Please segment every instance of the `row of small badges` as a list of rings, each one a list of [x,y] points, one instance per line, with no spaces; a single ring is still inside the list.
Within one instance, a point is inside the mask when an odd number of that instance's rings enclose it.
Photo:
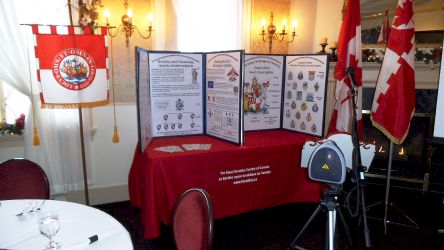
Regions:
[[[308,127],[309,127],[311,132],[314,133],[316,133],[318,129],[315,123],[313,123],[310,127],[310,123],[307,123],[309,124]],[[306,131],[307,127],[307,125],[306,126],[305,121],[301,121],[303,122],[299,124],[299,129],[303,131]],[[294,129],[295,127],[296,129],[296,124],[295,120],[291,120],[290,123],[290,127]]]
[[[156,128],[158,131],[162,130],[162,129],[166,131],[170,129],[175,131],[177,125],[177,130],[178,129],[182,129],[183,125],[182,123],[175,123],[164,123],[162,124],[158,124],[156,127]],[[190,125],[191,128],[194,128],[196,124],[193,121]]]
[[[289,82],[286,84],[288,85],[290,90],[290,85],[291,87],[291,89],[295,90],[299,89],[298,88],[298,82]],[[307,91],[309,87],[309,82],[302,82],[302,90],[305,91]],[[316,83],[313,86],[315,92],[318,92],[320,88],[320,86],[318,82],[314,82]],[[301,82],[299,82],[300,85],[301,83]]]
[[[308,74],[308,80],[312,81],[316,78],[324,79],[325,75],[325,72],[321,71],[318,72],[314,70],[310,71],[309,69]],[[303,80],[304,78],[304,73],[301,71],[300,71],[297,76],[298,81],[299,80]],[[293,80],[293,75],[294,77],[293,71],[290,70],[288,74],[287,80]]]
[[[314,103],[311,107],[311,110],[315,113],[317,113],[319,111],[319,107],[317,103],[315,101]],[[301,103],[300,107],[302,111],[306,111],[308,108],[308,104],[306,102],[302,102],[302,105]],[[291,109],[294,110],[298,107],[297,106],[296,101],[292,101],[290,105]]]

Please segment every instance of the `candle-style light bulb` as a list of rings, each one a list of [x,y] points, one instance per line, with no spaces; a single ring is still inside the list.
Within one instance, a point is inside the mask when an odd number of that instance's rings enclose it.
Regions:
[[[266,21],[263,17],[261,21],[262,29],[262,33],[266,32],[265,31],[265,29]]]
[[[133,12],[131,8],[128,8],[127,13],[127,14],[129,18],[129,22],[132,23],[132,20]]]
[[[109,26],[109,23],[110,11],[107,9],[104,10],[104,15],[106,19],[106,25]]]
[[[152,26],[153,17],[152,13],[149,13],[147,17],[147,18],[149,22],[149,26]]]
[[[293,32],[295,32],[295,30],[298,24],[296,20],[293,20],[292,22]]]
[[[287,29],[286,28],[287,23],[286,19],[283,19],[282,23],[283,25],[283,30]]]

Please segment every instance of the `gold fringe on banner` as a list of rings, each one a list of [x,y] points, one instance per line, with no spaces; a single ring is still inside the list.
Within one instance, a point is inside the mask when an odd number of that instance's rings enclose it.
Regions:
[[[119,141],[118,129],[116,123],[116,117],[115,98],[115,94],[114,73],[113,54],[113,47],[112,42],[113,40],[111,36],[110,38],[110,45],[111,63],[111,72],[112,80],[111,78],[112,86],[112,90],[113,108],[114,128],[114,134],[112,138],[113,143],[118,143]]]
[[[31,84],[31,102],[33,118],[33,145],[40,145],[40,141],[37,128],[36,125],[36,118],[35,111],[34,98],[33,94],[32,81]]]
[[[85,103],[69,103],[65,104],[61,103],[60,104],[56,103],[42,103],[42,108],[56,109],[57,108],[71,109],[80,108],[90,108],[99,106],[103,106],[109,104],[109,102],[108,100],[105,100],[101,101]]]
[[[113,143],[118,143],[119,141],[118,129],[117,126],[114,126],[114,134],[112,138]]]
[[[34,133],[33,140],[33,145],[40,145],[40,141],[37,129],[35,126],[33,129]]]

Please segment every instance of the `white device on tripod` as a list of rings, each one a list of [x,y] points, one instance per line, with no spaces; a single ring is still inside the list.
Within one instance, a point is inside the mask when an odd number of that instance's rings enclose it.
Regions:
[[[309,160],[316,148],[327,141],[333,141],[340,150],[344,156],[345,165],[348,169],[352,169],[352,159],[353,145],[351,135],[346,133],[335,133],[326,138],[315,141],[307,141],[303,146],[301,160],[301,167],[306,168],[309,166]],[[375,145],[371,143],[367,144],[362,142],[360,143],[361,163],[366,169],[367,172],[369,168],[376,152]]]

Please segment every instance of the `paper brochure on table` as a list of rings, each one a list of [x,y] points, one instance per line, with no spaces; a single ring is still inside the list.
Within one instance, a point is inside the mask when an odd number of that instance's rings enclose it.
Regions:
[[[150,51],[140,48],[136,48],[136,81],[137,85],[139,138],[140,152],[144,151],[149,142],[146,138],[205,134],[237,144],[241,144],[243,136],[241,101],[242,99],[240,87],[242,82],[242,72],[244,52],[240,50],[206,53],[193,53],[158,51]]]
[[[164,146],[156,148],[153,150],[159,151],[171,153],[178,152],[184,152],[184,150],[179,146],[172,145],[170,146]]]
[[[281,118],[282,89],[284,68],[284,56],[276,55],[262,55],[246,54],[245,59],[244,79],[243,92],[244,96],[243,101],[243,106],[245,127],[245,131],[271,129],[276,129],[280,128]]]
[[[182,144],[181,146],[186,150],[188,151],[193,150],[210,150],[212,145],[210,144]]]

